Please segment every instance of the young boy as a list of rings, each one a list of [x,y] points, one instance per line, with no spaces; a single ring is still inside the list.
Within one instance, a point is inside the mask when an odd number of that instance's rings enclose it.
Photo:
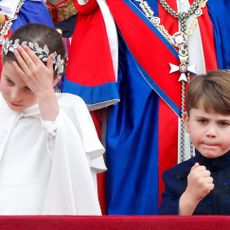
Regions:
[[[163,199],[160,208],[160,214],[177,214],[181,215],[204,214],[208,214],[212,215],[219,214],[230,214],[230,72],[226,71],[212,71],[207,74],[192,78],[187,91],[186,104],[187,115],[185,122],[186,131],[190,134],[191,140],[196,150],[196,156],[184,162],[165,172],[163,176],[165,184],[165,190],[163,194]]]

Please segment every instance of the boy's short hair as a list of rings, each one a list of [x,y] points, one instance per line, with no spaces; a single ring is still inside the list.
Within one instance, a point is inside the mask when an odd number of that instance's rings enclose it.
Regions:
[[[192,108],[197,108],[202,105],[206,112],[214,111],[218,113],[226,115],[226,114],[230,114],[230,72],[226,70],[219,70],[217,71],[211,71],[206,74],[193,77],[188,86],[186,94],[186,109],[188,116]]]

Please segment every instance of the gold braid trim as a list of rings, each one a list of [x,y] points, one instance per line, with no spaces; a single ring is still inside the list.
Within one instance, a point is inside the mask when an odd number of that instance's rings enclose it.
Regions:
[[[3,25],[4,24],[6,19],[4,14],[1,14],[0,12],[0,25]]]
[[[47,6],[52,17],[55,23],[56,22],[60,22],[66,20],[72,16],[77,14],[77,11],[74,5],[73,0],[68,0],[64,1],[60,1],[62,2],[55,5],[51,4],[52,3],[47,4]]]

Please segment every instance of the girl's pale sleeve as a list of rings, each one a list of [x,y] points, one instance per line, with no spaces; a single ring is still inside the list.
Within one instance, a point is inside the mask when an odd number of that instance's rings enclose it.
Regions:
[[[67,99],[70,103],[72,97],[75,102],[75,105],[73,110],[74,114],[75,124],[79,132],[81,140],[82,140],[83,146],[88,159],[93,179],[94,179],[95,186],[97,187],[97,174],[106,170],[106,167],[104,161],[103,154],[105,150],[98,138],[95,127],[90,114],[86,105],[83,100],[79,97],[74,96],[67,94],[63,94],[64,97],[69,98]],[[72,112],[68,114],[72,117]]]
[[[52,162],[45,201],[43,209],[43,214],[63,215],[99,215],[101,214],[97,191],[92,175],[92,170],[90,167],[91,161],[100,159],[97,165],[99,171],[105,169],[104,162],[102,156],[104,149],[99,140],[89,113],[86,106],[82,100],[78,97],[67,94],[61,94],[58,98],[60,108],[58,116],[55,122],[57,129],[54,147],[52,154]]]

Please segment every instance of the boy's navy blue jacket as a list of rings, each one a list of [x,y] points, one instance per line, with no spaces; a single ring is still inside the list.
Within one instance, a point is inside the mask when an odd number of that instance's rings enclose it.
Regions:
[[[208,214],[212,215],[219,214],[230,214],[230,151],[224,155],[215,159],[211,159],[203,157],[200,153],[196,151],[196,156],[186,161],[179,164],[171,169],[166,171],[163,175],[163,179],[165,183],[165,190],[163,194],[162,202],[159,210],[159,214],[174,215],[179,214],[179,201],[180,197],[185,190],[187,185],[187,177],[192,167],[197,161],[200,165],[204,165],[210,171],[212,176],[214,180],[214,188],[204,199],[200,201],[193,214],[197,215]]]

